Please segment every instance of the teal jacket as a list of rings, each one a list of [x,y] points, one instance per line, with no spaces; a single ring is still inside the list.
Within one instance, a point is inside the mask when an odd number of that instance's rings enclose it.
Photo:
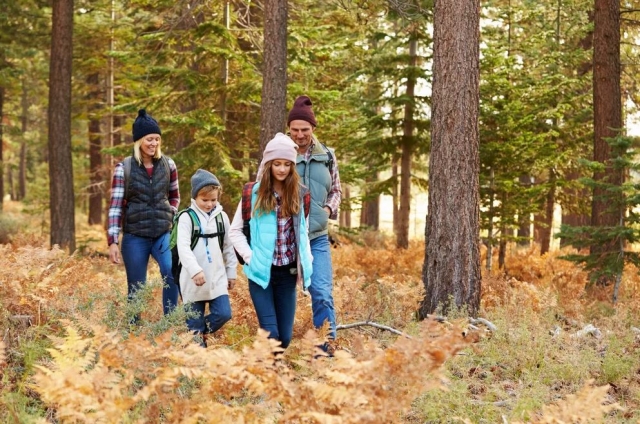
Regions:
[[[252,256],[250,264],[243,266],[244,273],[250,279],[265,289],[268,285],[270,280],[271,268],[276,245],[277,227],[277,220],[275,210],[266,214],[252,215],[250,222]],[[304,289],[308,288],[311,282],[310,278],[313,271],[310,245],[307,228],[307,224],[302,207],[298,215],[293,216],[294,230],[296,236],[298,271],[302,275]],[[256,183],[253,188],[251,202],[253,211],[257,197],[257,191],[260,183]],[[307,189],[301,185],[300,195],[301,193],[300,204],[303,204],[302,196]]]

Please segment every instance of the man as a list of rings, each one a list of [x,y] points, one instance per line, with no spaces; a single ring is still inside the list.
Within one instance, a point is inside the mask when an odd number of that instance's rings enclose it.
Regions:
[[[297,170],[303,182],[311,190],[311,205],[309,219],[309,236],[313,261],[313,270],[309,292],[311,296],[314,326],[319,329],[327,320],[330,326],[329,339],[336,339],[336,318],[332,293],[333,283],[333,275],[328,228],[328,219],[337,219],[339,205],[341,201],[341,187],[335,154],[315,138],[314,131],[317,125],[310,98],[304,95],[298,97],[289,113],[287,122],[291,139],[298,145]],[[329,348],[326,343],[322,347],[326,352]]]

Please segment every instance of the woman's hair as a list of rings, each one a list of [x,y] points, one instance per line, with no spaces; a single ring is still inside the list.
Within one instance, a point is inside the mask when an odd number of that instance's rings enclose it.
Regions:
[[[142,165],[142,158],[141,154],[140,149],[141,144],[144,137],[143,137],[134,142],[133,150],[134,152],[134,157],[140,166],[141,163]],[[160,140],[157,147],[155,152],[154,159],[160,159],[162,155],[161,150],[161,142]]]
[[[283,186],[281,213],[283,217],[292,216],[300,212],[299,184],[300,179],[296,168],[295,163],[291,163],[291,171],[284,181]],[[255,206],[255,210],[257,214],[267,213],[275,210],[276,204],[276,200],[274,196],[273,180],[271,168],[273,161],[268,161],[264,166],[264,170],[262,174],[259,187],[257,193],[257,198]]]

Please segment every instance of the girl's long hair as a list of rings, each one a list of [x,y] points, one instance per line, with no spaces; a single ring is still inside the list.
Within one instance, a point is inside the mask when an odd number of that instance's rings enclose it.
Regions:
[[[300,179],[294,162],[292,164],[290,173],[283,182],[283,189],[281,211],[283,217],[292,216],[299,213],[300,209],[299,186]],[[264,171],[262,174],[257,194],[257,198],[255,206],[255,212],[258,216],[263,213],[268,213],[275,210],[276,204],[276,200],[274,194],[273,179],[271,169],[272,161],[268,161],[264,166]]]
[[[139,165],[143,164],[142,163],[142,158],[140,149],[142,141],[144,137],[137,140],[134,142],[133,151],[133,155]],[[162,141],[160,138],[160,142],[159,142],[155,152],[154,159],[160,159],[162,155],[161,150]]]

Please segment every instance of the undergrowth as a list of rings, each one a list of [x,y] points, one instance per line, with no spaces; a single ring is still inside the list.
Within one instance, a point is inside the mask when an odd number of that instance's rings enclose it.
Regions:
[[[103,252],[88,245],[71,258],[56,248],[50,250],[38,235],[17,233],[10,244],[0,245],[0,369],[0,422],[16,423],[37,422],[133,423],[137,422],[356,423],[509,423],[640,422],[640,337],[637,333],[640,304],[638,271],[627,269],[617,306],[608,303],[610,288],[585,289],[586,274],[553,254],[541,256],[534,250],[516,251],[508,258],[507,269],[484,274],[481,316],[497,326],[494,332],[469,327],[464,314],[451,314],[445,323],[433,321],[415,322],[415,313],[423,295],[421,274],[425,245],[415,241],[407,251],[397,250],[378,235],[375,244],[344,241],[333,250],[336,306],[339,324],[360,322],[377,323],[379,327],[365,325],[339,330],[335,358],[317,357],[316,345],[321,342],[311,323],[310,298],[300,295],[292,345],[276,359],[271,352],[278,349],[259,329],[243,274],[230,295],[234,318],[210,340],[208,349],[199,348],[185,328],[183,308],[164,318],[160,307],[161,283],[156,264],[150,266],[150,282],[133,302],[127,302],[124,268],[110,264]],[[89,228],[85,240],[94,239],[101,229]],[[407,337],[383,330],[382,326],[403,332]],[[132,326],[132,316],[142,314],[139,323]],[[582,333],[588,323],[598,330]]]

